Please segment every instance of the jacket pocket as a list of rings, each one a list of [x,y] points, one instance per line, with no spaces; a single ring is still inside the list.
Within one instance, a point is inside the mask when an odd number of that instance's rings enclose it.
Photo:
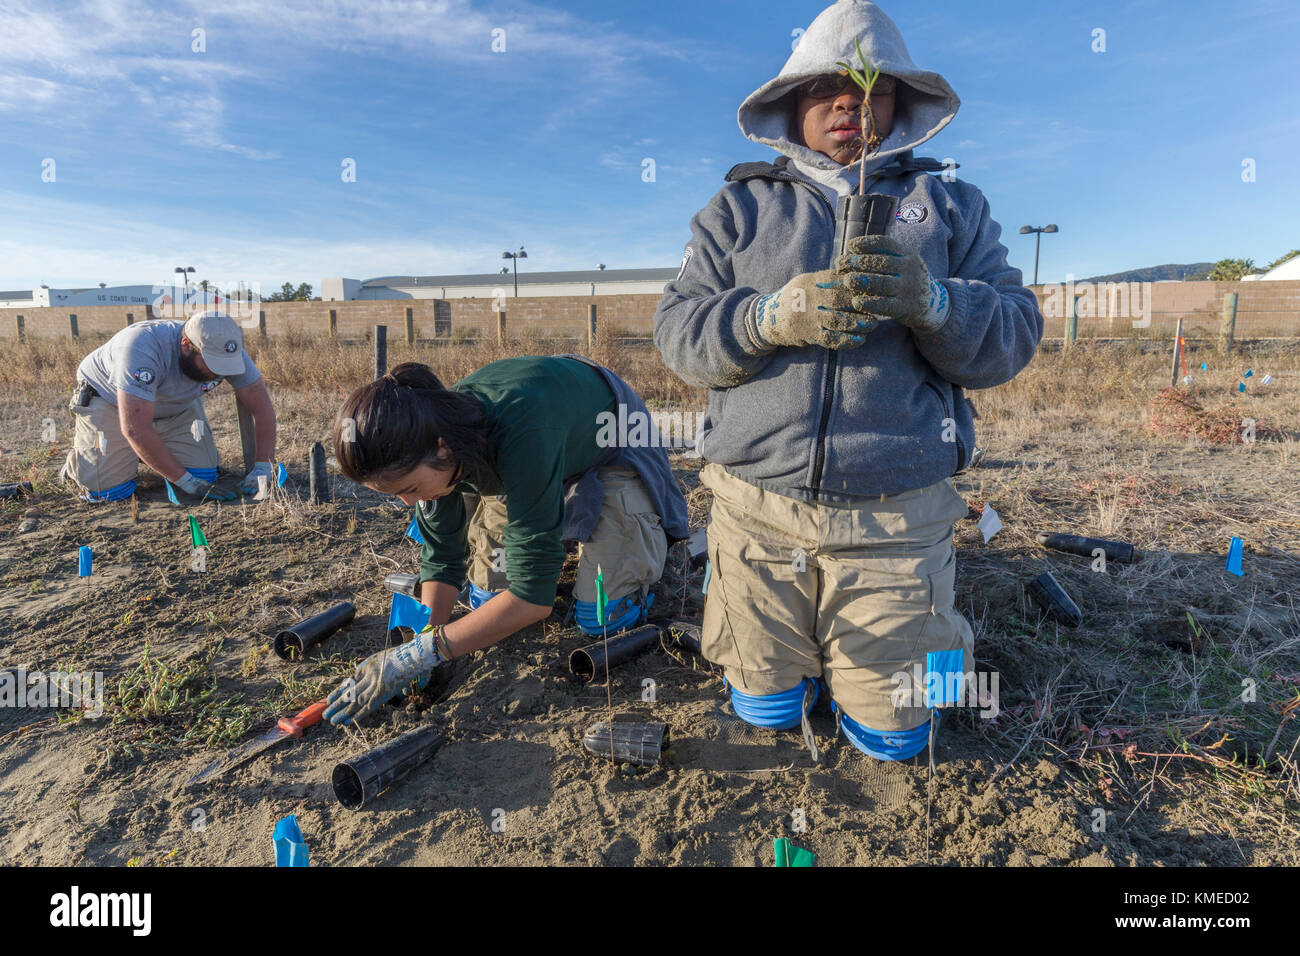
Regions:
[[[951,474],[956,475],[965,465],[965,452],[964,445],[957,430],[957,421],[950,402],[944,394],[942,389],[927,378],[924,382],[926,386],[931,389],[939,400],[943,413],[943,418],[952,422],[956,462]]]

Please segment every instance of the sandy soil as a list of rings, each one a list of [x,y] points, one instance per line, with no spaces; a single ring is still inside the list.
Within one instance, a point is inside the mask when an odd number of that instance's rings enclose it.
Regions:
[[[168,865],[269,864],[275,820],[296,813],[315,864],[772,864],[774,837],[787,836],[828,864],[1098,865],[1295,864],[1297,805],[1293,762],[1246,777],[1191,759],[1120,760],[1109,744],[1129,739],[1112,709],[1149,710],[1149,730],[1214,718],[1247,720],[1222,688],[1204,683],[1217,658],[1186,639],[1188,608],[1207,624],[1232,691],[1248,661],[1266,670],[1277,701],[1297,667],[1295,516],[1270,488],[1294,487],[1294,440],[1267,448],[1153,442],[1136,414],[1130,426],[1033,421],[985,412],[979,426],[989,458],[957,484],[975,506],[994,501],[1008,529],[985,546],[971,519],[958,524],[958,603],[976,626],[978,660],[1002,673],[1002,720],[984,722],[971,710],[950,711],[939,734],[933,783],[925,760],[878,766],[840,739],[825,701],[813,713],[821,760],[814,765],[796,733],[758,732],[729,717],[718,673],[692,655],[660,646],[614,672],[613,713],[669,723],[672,755],[661,768],[613,767],[581,748],[583,728],[608,716],[605,688],[569,676],[567,655],[588,641],[565,623],[574,566],[569,562],[552,619],[457,663],[452,681],[347,733],[325,724],[193,793],[183,783],[211,759],[335,687],[354,660],[384,645],[389,598],[383,575],[416,568],[406,509],[338,479],[334,504],[305,506],[306,449],[325,429],[331,398],[310,392],[282,398],[283,447],[294,478],[276,500],[241,505],[172,507],[154,475],[141,483],[138,522],[127,503],[90,507],[61,494],[52,479],[65,444],[52,457],[38,439],[42,417],[54,417],[67,436],[59,394],[39,389],[0,403],[0,480],[34,477],[37,499],[0,503],[0,666],[104,672],[108,705],[99,720],[43,709],[0,709],[0,861],[11,864]],[[333,765],[422,722],[437,724],[447,739],[437,755],[362,811],[345,810],[332,796]],[[1122,567],[1091,577],[1085,560],[1043,553],[1032,537],[1041,528],[1133,536],[1150,554],[1145,571]],[[267,651],[277,628],[343,599],[356,603],[357,619],[300,662],[286,663]],[[1049,567],[1076,596],[1089,621],[1075,633],[1046,622],[1024,598],[1023,582]],[[679,547],[659,588],[656,607],[675,617],[699,620],[701,574],[687,573]],[[1247,536],[1252,576],[1240,582],[1221,573],[1227,534]],[[237,447],[229,395],[217,395],[208,412],[227,462]],[[690,459],[673,457],[699,526],[709,505]],[[189,513],[196,514],[212,546],[206,574],[190,570]],[[1196,701],[1130,697],[1136,678],[1202,694]],[[1261,750],[1276,714],[1234,736],[1243,753]],[[1211,515],[1179,512],[1177,529],[1159,509],[1181,496]],[[96,572],[88,582],[76,577],[76,551],[92,545]],[[1280,733],[1275,752],[1295,752],[1296,720]],[[36,530],[19,535],[18,522],[33,505],[40,511]],[[646,678],[654,680],[654,701],[642,700]]]

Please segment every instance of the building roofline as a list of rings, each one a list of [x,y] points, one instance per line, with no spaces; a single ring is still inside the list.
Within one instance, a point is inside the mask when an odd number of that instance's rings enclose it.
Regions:
[[[521,285],[562,282],[602,282],[670,280],[677,275],[678,270],[674,268],[634,269],[534,272],[518,274],[518,280]],[[362,287],[493,285],[514,281],[514,274],[477,274],[416,276],[385,276],[361,280]]]

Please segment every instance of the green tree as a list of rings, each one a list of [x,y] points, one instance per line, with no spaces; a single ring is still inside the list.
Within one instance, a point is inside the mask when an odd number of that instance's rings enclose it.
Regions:
[[[1223,259],[1214,264],[1208,275],[1208,279],[1215,281],[1237,281],[1246,275],[1259,272],[1254,266],[1253,259]]]
[[[301,283],[292,295],[292,299],[296,301],[309,301],[312,297],[312,285],[305,283]]]

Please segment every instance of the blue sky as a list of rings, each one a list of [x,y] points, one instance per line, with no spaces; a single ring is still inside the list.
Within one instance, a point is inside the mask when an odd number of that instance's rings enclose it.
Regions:
[[[0,289],[154,283],[182,264],[215,281],[319,283],[321,277],[493,272],[503,250],[526,245],[530,271],[677,266],[692,216],[717,191],[732,164],[778,155],[741,135],[735,118],[741,100],[782,68],[794,36],[826,3],[657,0],[653,3],[338,2],[214,0],[155,8],[137,0],[60,3],[3,0],[0,20]],[[938,3],[883,2],[920,66],[943,73],[964,102],[954,122],[917,152],[960,162],[959,176],[985,191],[1015,264],[1031,276],[1034,239],[1016,234],[1021,224],[1059,223],[1061,234],[1044,238],[1040,279],[1054,281],[1161,263],[1252,257],[1261,265],[1300,245],[1300,100],[1300,6],[1281,0],[1240,2]],[[1106,30],[1106,53],[1091,51],[1094,27]],[[1241,182],[1245,158],[1256,160],[1257,182]],[[193,29],[205,30],[206,53],[191,52]],[[341,181],[343,159],[356,160],[356,182]],[[642,159],[656,163],[656,182],[642,182]],[[505,30],[505,53],[490,50],[496,29]],[[55,182],[41,181],[44,160],[55,160]]]

